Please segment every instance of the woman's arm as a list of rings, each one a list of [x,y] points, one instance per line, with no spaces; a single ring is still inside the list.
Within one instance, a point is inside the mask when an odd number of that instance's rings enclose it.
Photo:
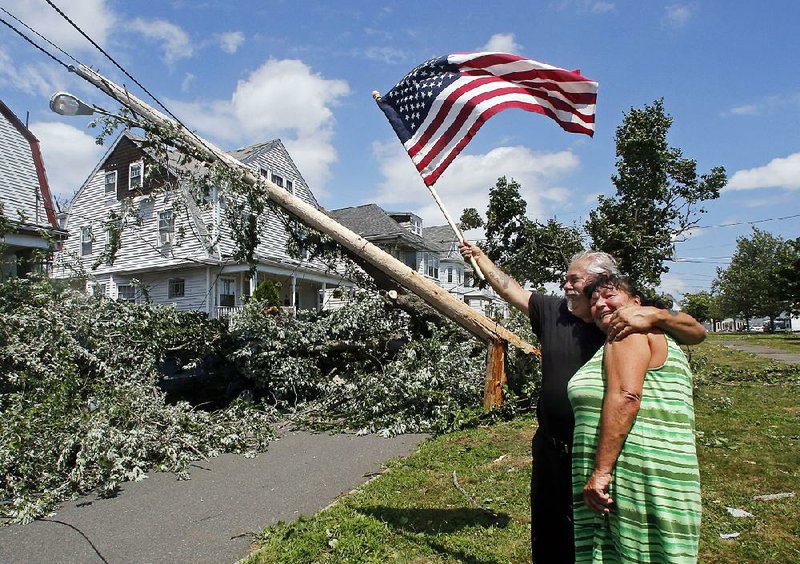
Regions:
[[[604,364],[606,379],[606,385],[600,421],[600,432],[595,460],[594,471],[584,487],[584,500],[588,507],[594,511],[607,514],[613,501],[608,492],[611,476],[620,452],[639,410],[644,379],[651,361],[651,351],[648,335],[640,333],[634,333],[624,340],[607,342],[604,351]]]
[[[695,345],[701,343],[706,337],[706,329],[691,316],[685,313],[647,306],[629,306],[615,311],[611,319],[608,336],[609,340],[620,340],[633,333],[645,333],[655,329],[660,329],[672,336],[681,345]]]

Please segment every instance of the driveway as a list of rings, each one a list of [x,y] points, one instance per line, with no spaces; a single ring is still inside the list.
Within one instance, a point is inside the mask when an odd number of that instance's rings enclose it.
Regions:
[[[313,515],[330,504],[340,495],[360,486],[381,471],[384,461],[412,453],[425,435],[407,435],[386,439],[375,436],[334,435],[287,431],[280,440],[271,443],[268,451],[250,460],[233,454],[195,463],[190,470],[190,481],[178,481],[171,473],[153,473],[144,481],[124,484],[120,493],[114,498],[104,499],[88,496],[66,504],[53,515],[30,524],[0,527],[0,562],[7,564],[48,562],[69,564],[118,563],[233,563],[248,554],[253,532],[279,521],[294,521],[301,515]]]

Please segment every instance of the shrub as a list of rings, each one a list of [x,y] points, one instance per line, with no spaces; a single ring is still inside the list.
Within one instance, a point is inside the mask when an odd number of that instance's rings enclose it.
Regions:
[[[251,452],[265,449],[270,433],[270,414],[241,404],[215,413],[200,412],[184,402],[169,406],[157,385],[157,365],[164,355],[180,350],[191,363],[217,348],[224,331],[198,313],[106,300],[90,299],[68,288],[57,290],[46,280],[14,279],[0,285],[0,418],[4,422],[0,431],[0,495],[12,520],[27,521],[46,512],[59,501],[97,488],[101,494],[113,494],[121,481],[141,479],[149,469],[182,472],[191,460],[224,452]]]

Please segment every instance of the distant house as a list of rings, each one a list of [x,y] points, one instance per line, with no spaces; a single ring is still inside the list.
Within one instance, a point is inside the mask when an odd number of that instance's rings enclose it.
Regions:
[[[374,203],[360,206],[332,210],[328,212],[334,219],[441,286],[457,298],[483,314],[494,317],[507,317],[508,306],[491,288],[481,289],[472,286],[473,275],[471,267],[464,262],[458,251],[457,240],[449,226],[424,227],[420,217],[410,212],[387,212]]]
[[[327,213],[335,220],[366,239],[419,273],[435,280],[439,280],[439,254],[437,250],[429,247],[423,237],[422,219],[413,213],[405,212],[387,212],[375,204],[331,210]]]
[[[66,233],[59,228],[38,140],[0,99],[0,279],[12,276],[22,276],[35,271],[48,272],[50,267],[49,256],[52,242],[62,240]]]
[[[255,252],[255,275],[250,277],[249,265],[232,260],[235,243],[230,227],[223,219],[228,213],[242,213],[243,205],[211,182],[199,192],[196,184],[177,180],[178,161],[173,155],[167,168],[156,165],[141,139],[129,132],[123,132],[115,141],[74,197],[68,208],[65,226],[72,235],[62,252],[63,264],[58,276],[71,277],[87,272],[87,292],[116,299],[174,305],[177,309],[205,311],[210,317],[224,316],[241,307],[263,280],[280,282],[282,305],[302,309],[320,309],[325,291],[340,284],[342,280],[315,260],[293,258],[286,251],[288,234],[281,220],[272,212],[260,219],[259,242]],[[253,170],[315,207],[320,207],[280,139],[235,150],[230,154]],[[112,262],[105,254],[109,238],[114,236],[114,222],[136,223],[121,230],[121,245]],[[194,189],[194,197],[187,196]]]
[[[474,309],[487,316],[500,319],[508,317],[510,313],[508,304],[488,285],[484,288],[480,288],[475,285],[475,277],[472,267],[464,261],[458,249],[458,240],[450,225],[423,227],[423,237],[429,248],[435,249],[439,255],[439,283],[443,288]]]

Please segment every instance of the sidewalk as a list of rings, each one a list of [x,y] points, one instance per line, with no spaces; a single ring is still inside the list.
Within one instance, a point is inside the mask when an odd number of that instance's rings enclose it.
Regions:
[[[29,524],[0,527],[0,561],[4,564],[54,563],[75,564],[112,563],[234,563],[248,553],[253,532],[278,521],[294,521],[301,515],[313,515],[328,505],[340,495],[360,486],[381,470],[384,461],[412,453],[425,436],[407,435],[386,439],[375,436],[335,435],[289,432],[280,440],[271,443],[268,451],[253,459],[235,455],[226,455],[192,464],[189,481],[177,481],[172,473],[153,473],[145,481],[123,484],[122,490],[115,498],[105,499],[88,496],[66,504],[52,516]]]
[[[792,353],[760,345],[754,345],[741,342],[736,342],[733,341],[729,342],[719,343],[724,346],[736,350],[755,354],[776,361],[792,364],[800,364],[800,354]]]

